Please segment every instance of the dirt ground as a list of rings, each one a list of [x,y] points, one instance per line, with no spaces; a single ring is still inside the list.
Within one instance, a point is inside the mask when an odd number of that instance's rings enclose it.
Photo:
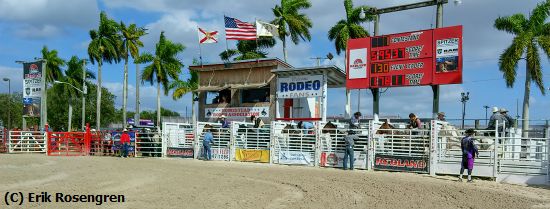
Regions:
[[[205,161],[182,159],[129,158],[125,159],[110,157],[49,157],[42,155],[13,155],[2,154],[0,158],[0,208],[18,208],[16,207],[5,207],[4,196],[6,192],[64,193],[89,195],[120,194],[125,195],[126,203],[105,203],[100,206],[89,203],[24,203],[24,208],[38,207],[53,208],[485,208],[550,208],[550,188],[541,188],[502,184],[489,181],[478,180],[473,183],[457,182],[454,177],[430,177],[425,175],[390,172],[364,171],[346,171],[334,169],[273,165],[249,163]]]

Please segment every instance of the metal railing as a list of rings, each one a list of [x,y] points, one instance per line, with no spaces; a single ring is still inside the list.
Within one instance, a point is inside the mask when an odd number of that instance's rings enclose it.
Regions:
[[[146,132],[144,133],[136,133],[135,146],[135,151],[136,157],[161,157],[163,156],[162,147],[162,140],[161,133],[157,132]]]
[[[272,155],[272,162],[277,164],[306,165],[312,166],[316,165],[318,156],[317,149],[317,129],[299,129],[289,128],[290,123],[273,123],[273,131],[272,138],[273,136]]]
[[[36,131],[9,131],[9,137],[7,145],[8,145],[8,153],[46,153],[47,150],[46,145],[46,138],[44,132]]]

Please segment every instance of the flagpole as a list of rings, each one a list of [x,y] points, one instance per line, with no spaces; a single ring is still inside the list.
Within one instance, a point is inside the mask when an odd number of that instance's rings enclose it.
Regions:
[[[228,53],[228,47],[227,34],[227,30],[225,26],[224,25],[225,30],[224,29],[225,37],[226,52],[226,55],[230,55]],[[224,15],[224,23],[225,25],[225,19],[226,17],[224,13]]]
[[[198,36],[199,52],[199,56],[201,68],[203,66],[202,51],[202,46],[200,36]],[[197,25],[197,31],[200,32],[200,29]]]
[[[256,28],[256,40],[255,38],[256,44],[256,52],[259,53],[258,38],[259,40],[258,33],[258,29],[257,22],[258,24],[256,17],[255,19],[255,23],[254,21]]]

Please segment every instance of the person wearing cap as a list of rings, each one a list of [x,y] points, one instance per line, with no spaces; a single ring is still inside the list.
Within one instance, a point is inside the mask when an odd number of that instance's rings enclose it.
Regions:
[[[487,130],[494,130],[496,127],[497,121],[499,125],[499,130],[497,131],[501,132],[502,124],[504,123],[505,119],[500,113],[499,108],[497,107],[493,107],[492,110],[493,113],[489,120]],[[492,132],[491,135],[494,135]]]
[[[226,121],[226,116],[224,115],[222,115],[219,120],[219,121],[221,124],[221,128],[229,128],[229,124],[227,120]]]
[[[441,112],[437,113],[437,120],[442,121],[446,121],[445,117],[445,113],[444,112]]]
[[[353,116],[350,120],[350,129],[355,129],[360,127],[360,117],[362,116],[361,112],[355,112]]]
[[[508,110],[504,108],[501,108],[500,111],[500,113],[504,119],[506,123],[506,127],[512,127],[514,122],[514,119],[509,115],[508,114]]]
[[[257,117],[254,115],[253,114],[250,118],[252,123],[254,124],[253,127],[256,128],[262,128],[264,125],[264,123],[262,119],[258,117]]]
[[[474,164],[474,160],[479,154],[477,146],[475,145],[473,135],[474,137],[475,133],[474,129],[469,129],[464,133],[466,133],[466,137],[465,137],[461,140],[462,160],[460,172],[459,181],[462,181],[463,174],[465,169],[469,170],[468,171],[468,182],[472,182],[472,180],[471,176]]]
[[[344,137],[345,141],[345,146],[343,164],[343,169],[346,170],[347,170],[347,166],[348,160],[349,159],[350,170],[354,170],[354,148],[355,140],[358,140],[359,138],[355,133],[353,130],[348,130],[348,135]]]
[[[120,142],[122,146],[121,158],[122,157],[127,158],[128,154],[128,150],[130,142],[130,137],[128,133],[128,131],[125,127],[125,129],[123,129],[123,132],[120,138]]]

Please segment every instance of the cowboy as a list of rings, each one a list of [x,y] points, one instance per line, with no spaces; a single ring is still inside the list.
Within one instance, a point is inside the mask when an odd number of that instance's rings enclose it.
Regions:
[[[309,131],[309,130],[314,128],[314,124],[310,122],[305,121],[307,122],[300,121],[297,125],[298,129],[303,129],[303,134],[307,134]]]
[[[120,138],[120,141],[122,145],[122,150],[121,157],[127,158],[128,154],[128,150],[130,142],[130,137],[126,128],[125,129],[124,127],[123,132]]]
[[[498,122],[499,126],[498,128],[498,132],[501,132],[502,130],[502,124],[504,123],[505,119],[500,113],[499,108],[497,107],[493,107],[492,109],[493,115],[490,117],[488,125],[487,130],[495,130],[497,122]],[[491,133],[492,136],[494,136],[494,133]]]
[[[355,133],[353,130],[348,130],[348,135],[344,137],[345,141],[345,150],[343,162],[343,169],[346,170],[347,170],[347,164],[349,158],[349,160],[350,170],[354,170],[354,148],[355,140],[358,140],[359,138]]]
[[[350,121],[350,129],[356,129],[360,127],[360,117],[362,116],[361,112],[355,112],[353,116]]]
[[[220,119],[219,117],[219,121],[221,124],[221,128],[229,128],[229,123],[226,119],[226,116],[225,115],[221,115]]]
[[[471,176],[473,168],[474,162],[475,157],[479,155],[478,149],[474,142],[474,138],[472,137],[476,134],[474,129],[469,129],[464,133],[466,133],[466,137],[465,137],[461,140],[462,160],[460,172],[459,181],[462,181],[462,177],[465,169],[469,170],[468,171],[468,182],[472,182],[472,180]]]
[[[500,111],[500,113],[504,119],[504,120],[506,123],[506,127],[513,127],[514,121],[514,119],[509,115],[508,114],[508,110],[504,108],[501,108]]]
[[[208,128],[204,131],[207,131],[204,133],[203,146],[203,154],[204,160],[212,160],[211,151],[211,147],[213,143],[213,136],[210,129]]]
[[[437,113],[437,120],[442,121],[446,121],[445,117],[445,113],[444,112],[441,112]]]
[[[420,119],[418,118],[417,117],[414,113],[410,113],[409,116],[410,122],[409,120],[409,125],[407,125],[407,128],[410,129],[420,129],[422,127],[422,123]]]

